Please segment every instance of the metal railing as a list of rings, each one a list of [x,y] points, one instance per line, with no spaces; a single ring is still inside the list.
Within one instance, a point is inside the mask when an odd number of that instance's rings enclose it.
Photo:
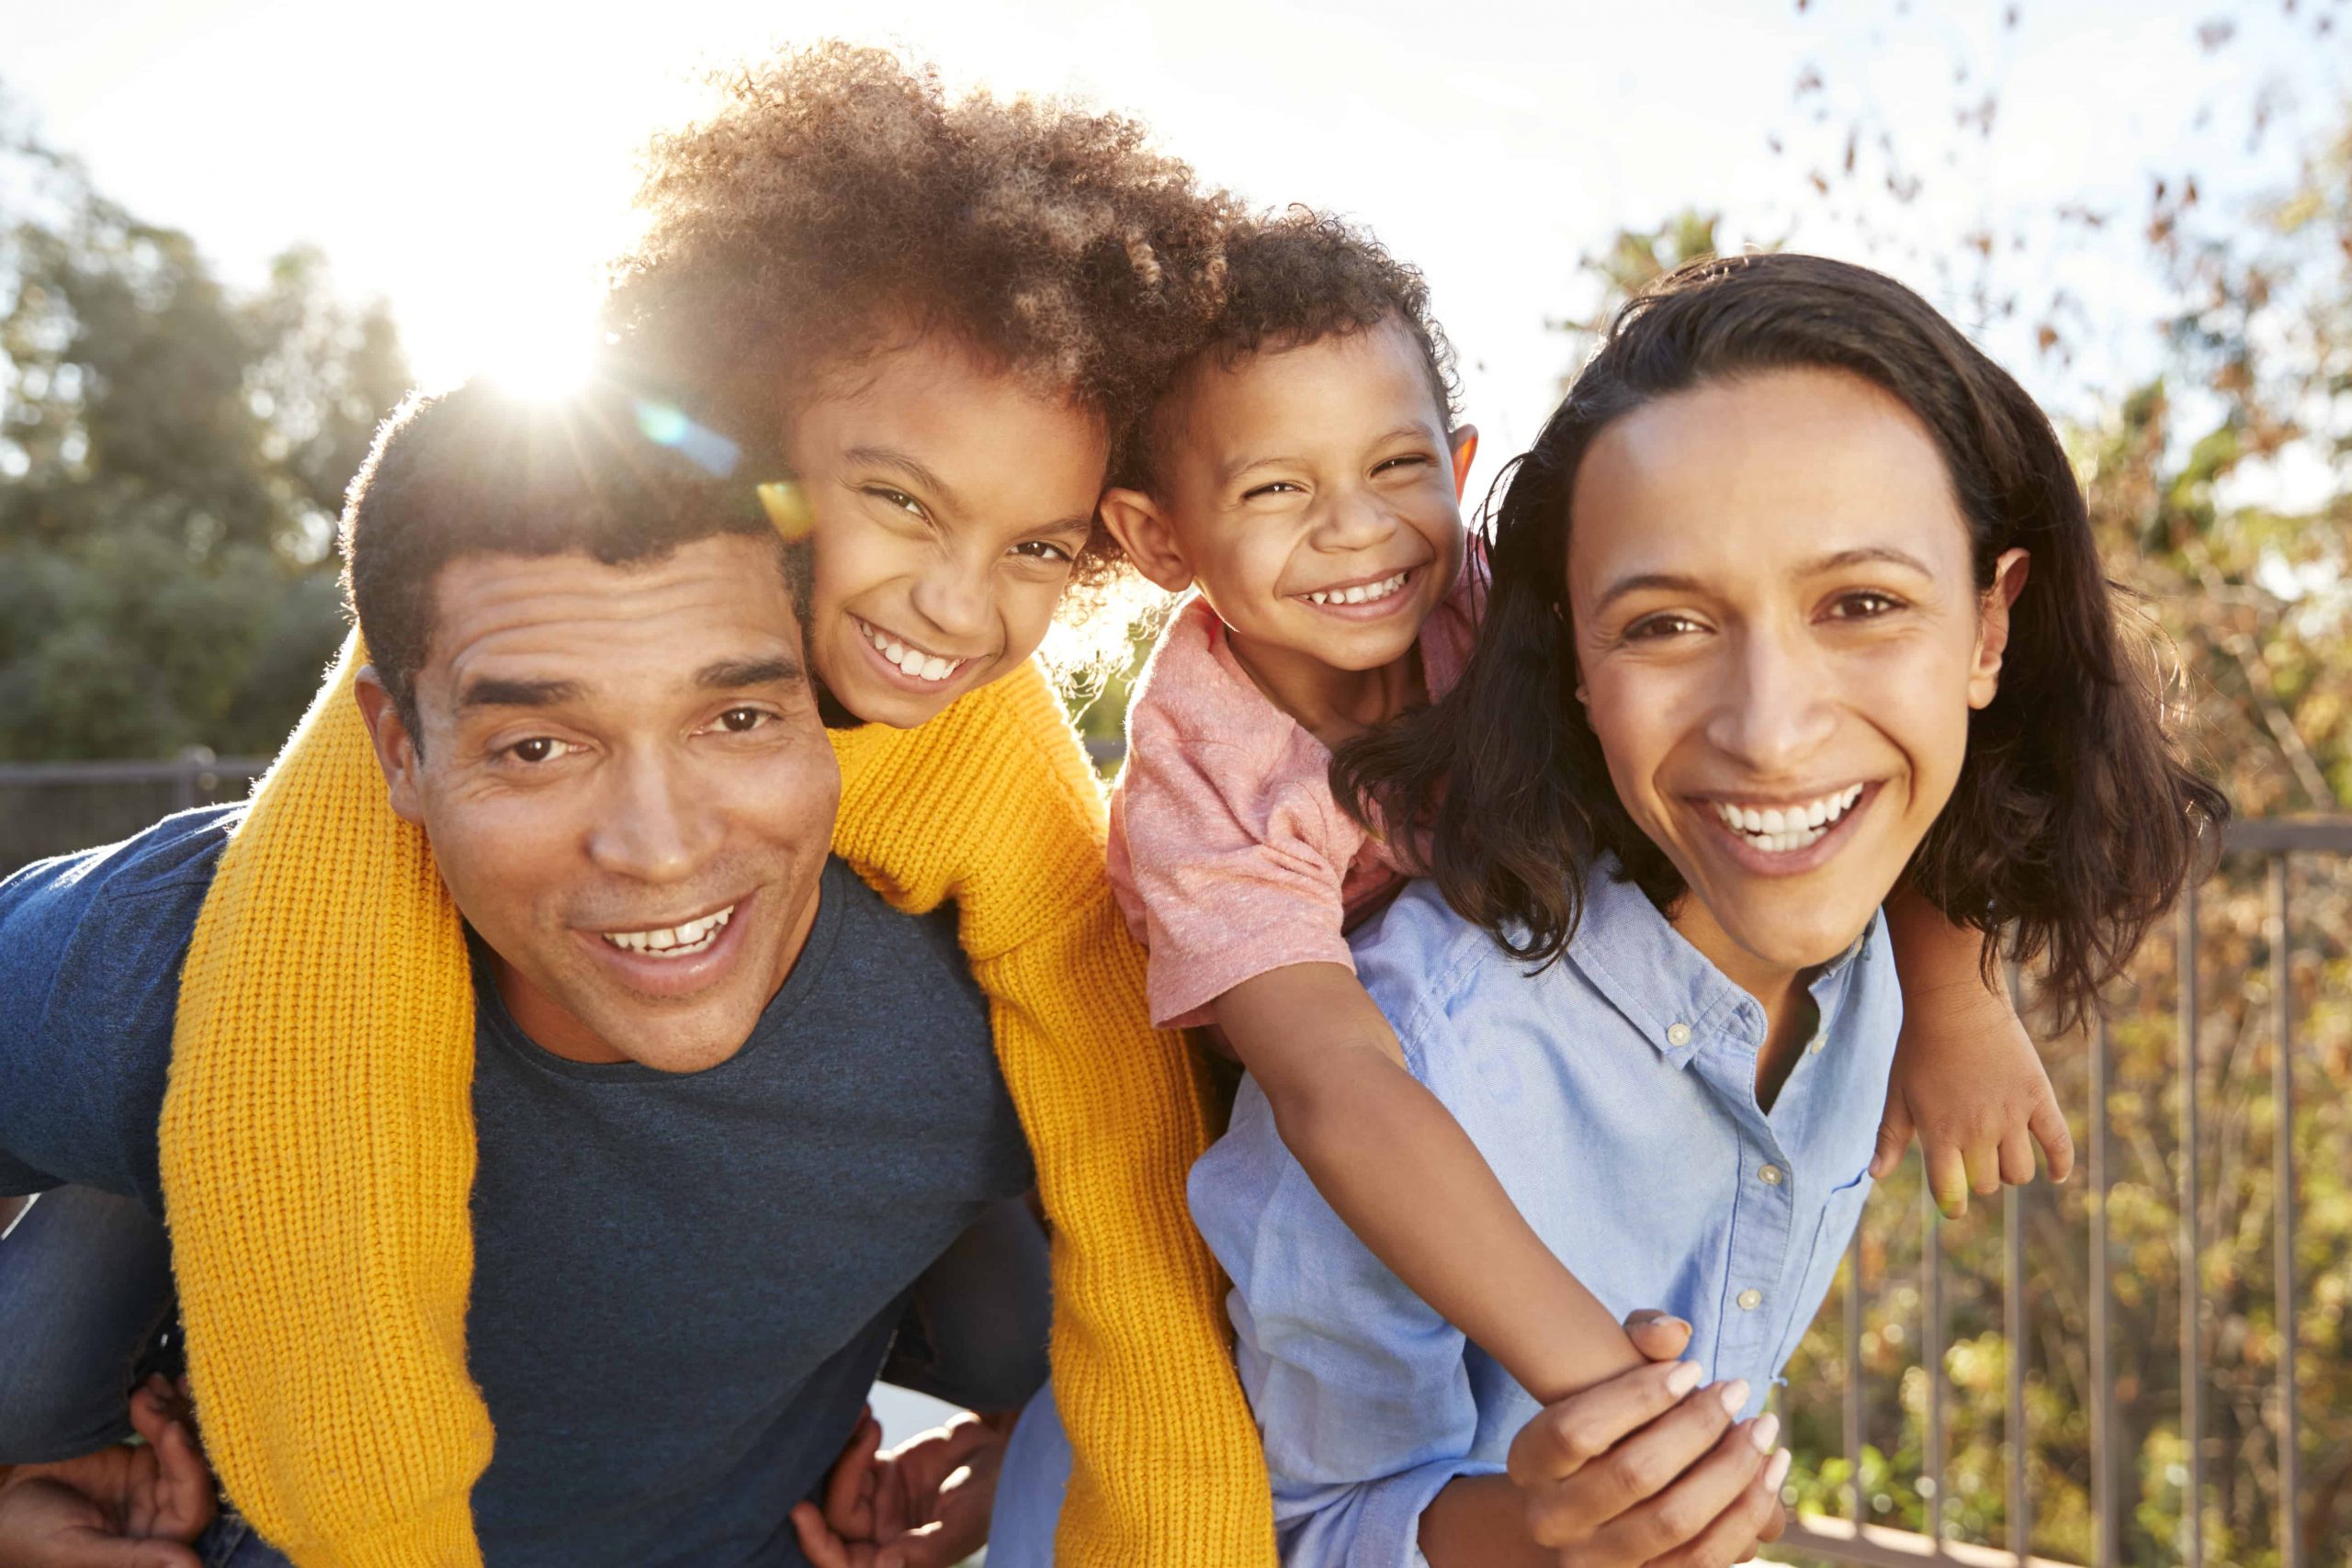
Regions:
[[[208,749],[193,746],[171,760],[0,763],[0,876],[35,860],[107,842],[138,832],[157,816],[238,795],[268,767],[267,759],[217,756]]]
[[[1919,1483],[1924,1531],[1876,1525],[1861,1478],[1866,1430],[1863,1365],[1865,1236],[1889,1218],[1875,1203],[1850,1244],[1844,1279],[1841,1456],[1849,1468],[1843,1518],[1813,1514],[1795,1517],[1773,1555],[1885,1568],[1939,1560],[1970,1565],[2020,1564],[2084,1568],[2033,1555],[2026,1353],[2034,1316],[2027,1296],[2026,1193],[2014,1186],[2004,1190],[2002,1326],[2005,1338],[2006,1427],[2001,1442],[2007,1542],[1999,1548],[1947,1538],[1948,1244],[1922,1181],[1919,1297],[1923,1329],[1917,1367],[1927,1375]],[[2280,1568],[2302,1568],[2312,1559],[2303,1519],[2296,1315],[2306,1303],[2296,1245],[2295,998],[2289,863],[2291,856],[2352,857],[2352,818],[2240,822],[2227,831],[2223,858],[2258,856],[2265,863],[2272,1062],[2271,1210],[2276,1374],[2268,1417],[2278,1459],[2275,1560]],[[2181,1526],[2176,1562],[2199,1568],[2207,1562],[2206,1324],[2202,1300],[2199,1168],[2202,1146],[2199,1038],[2205,1001],[2199,980],[2200,897],[2192,887],[2177,909],[2175,948],[2179,1149],[2175,1174],[2178,1202]],[[2122,1562],[2124,1495],[2118,1480],[2114,1263],[2109,1226],[2115,1165],[2111,1121],[2114,1059],[2108,1017],[2101,1014],[2087,1038],[2088,1394],[2092,1568]],[[2345,1561],[2346,1541],[2327,1562]]]

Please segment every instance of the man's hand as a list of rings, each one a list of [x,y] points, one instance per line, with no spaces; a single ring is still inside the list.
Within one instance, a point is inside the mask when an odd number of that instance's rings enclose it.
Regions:
[[[14,1568],[199,1568],[190,1546],[218,1511],[214,1482],[170,1385],[157,1377],[133,1394],[129,1411],[145,1447],[117,1446],[70,1461],[17,1467],[0,1485],[0,1556]]]
[[[1510,1451],[1508,1476],[1456,1482],[1422,1517],[1421,1545],[1436,1568],[1472,1563],[1541,1563],[1561,1568],[1722,1568],[1754,1556],[1758,1544],[1779,1538],[1784,1524],[1779,1495],[1790,1456],[1772,1452],[1780,1424],[1771,1416],[1734,1424],[1749,1390],[1741,1382],[1699,1389],[1697,1365],[1672,1360],[1688,1346],[1690,1325],[1656,1313],[1639,1313],[1627,1320],[1627,1332],[1652,1363],[1548,1406],[1521,1429]]]
[[[790,1516],[803,1551],[816,1568],[949,1568],[986,1544],[998,1474],[1012,1418],[963,1415],[887,1452],[879,1450],[880,1428],[868,1410],[829,1476],[822,1510],[805,1501]]]
[[[2035,1177],[2034,1145],[2040,1144],[2052,1181],[2065,1181],[2075,1159],[2069,1129],[2033,1042],[2006,998],[1973,984],[1939,992],[1939,1005],[1907,1013],[1893,1066],[1871,1175],[1881,1179],[1897,1166],[1915,1133],[1919,1136],[1930,1193],[1948,1219],[1964,1215],[1970,1190],[1987,1196],[2006,1184],[2030,1184]]]

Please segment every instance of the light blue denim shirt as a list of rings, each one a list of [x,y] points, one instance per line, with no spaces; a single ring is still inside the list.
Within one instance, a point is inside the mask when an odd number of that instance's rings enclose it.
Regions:
[[[1534,975],[1448,908],[1430,883],[1415,883],[1353,945],[1363,982],[1396,1029],[1409,1068],[1459,1120],[1541,1237],[1615,1315],[1656,1306],[1692,1323],[1691,1354],[1713,1379],[1748,1378],[1754,1412],[1825,1297],[1861,1209],[1902,1006],[1882,918],[1812,983],[1821,1025],[1767,1115],[1753,1089],[1766,1023],[1761,1008],[1675,931],[1639,889],[1615,880],[1611,866],[1591,876],[1588,907],[1566,959]],[[1378,1262],[1329,1208],[1280,1140],[1265,1097],[1245,1080],[1227,1133],[1191,1176],[1192,1211],[1229,1277],[1240,1372],[1265,1441],[1284,1563],[1405,1568],[1417,1562],[1419,1516],[1452,1478],[1502,1471],[1510,1439],[1539,1407],[1513,1380]]]

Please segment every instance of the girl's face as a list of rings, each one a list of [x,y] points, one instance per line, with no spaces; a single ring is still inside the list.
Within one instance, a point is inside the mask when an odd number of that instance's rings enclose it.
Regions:
[[[1677,926],[1734,979],[1766,981],[1829,961],[1855,940],[1893,888],[1953,789],[1965,751],[1969,713],[1995,697],[2010,604],[2026,579],[2024,551],[2002,557],[1992,592],[1975,591],[1969,535],[1932,437],[1900,400],[1860,378],[1794,368],[1700,387],[1648,404],[1606,429],[1582,459],[1572,498],[1566,590],[1575,628],[1578,689],[1621,801],[1695,894],[1676,915]]]
[[[1089,534],[1107,467],[1107,436],[1091,413],[978,362],[956,342],[933,334],[876,356],[804,405],[794,419],[786,450],[808,504],[815,560],[808,638],[811,662],[826,690],[857,717],[904,728],[923,723],[961,694],[1010,671],[1038,649]]]

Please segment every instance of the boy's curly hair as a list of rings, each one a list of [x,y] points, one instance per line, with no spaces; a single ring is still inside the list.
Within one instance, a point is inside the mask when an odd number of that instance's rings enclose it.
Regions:
[[[723,104],[711,118],[656,141],[639,201],[651,217],[648,233],[616,271],[609,317],[629,359],[649,359],[664,384],[695,386],[745,427],[781,430],[808,374],[829,374],[914,333],[947,331],[988,361],[1098,412],[1114,445],[1223,301],[1225,238],[1237,209],[1224,193],[1202,190],[1186,164],[1150,150],[1139,122],[1061,103],[975,94],[950,102],[933,69],[908,65],[888,51],[827,42],[720,78]],[[1077,573],[1080,583],[1099,583],[1116,563],[1115,547],[1099,524]]]
[[[1262,349],[1299,346],[1396,321],[1410,335],[1421,356],[1434,404],[1451,429],[1460,412],[1454,350],[1430,310],[1428,284],[1420,270],[1394,257],[1370,231],[1329,214],[1295,206],[1237,226],[1225,243],[1226,284],[1223,307],[1184,356],[1170,365],[1145,416],[1135,423],[1114,464],[1117,482],[1148,491],[1153,488],[1156,463],[1182,412],[1175,393],[1193,368],[1204,363],[1231,368]]]

